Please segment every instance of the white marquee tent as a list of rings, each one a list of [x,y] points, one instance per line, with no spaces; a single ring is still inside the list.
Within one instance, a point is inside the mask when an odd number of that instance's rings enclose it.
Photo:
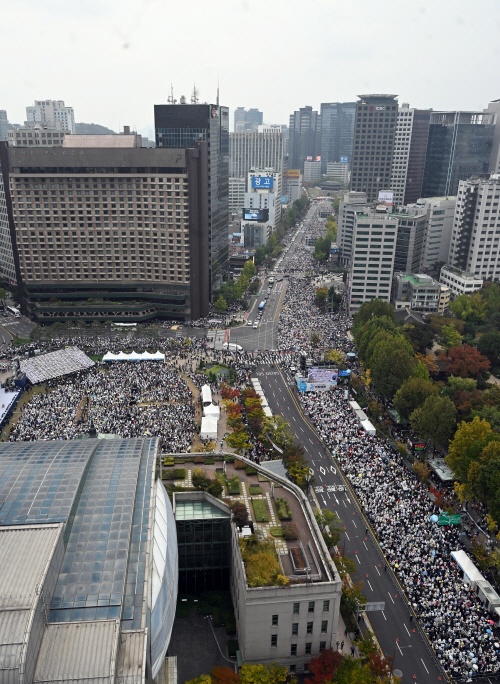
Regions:
[[[209,416],[202,417],[200,433],[200,438],[204,439],[217,440],[217,428],[218,420],[216,416],[212,415],[207,415]]]
[[[152,354],[148,352],[139,353],[133,352],[130,354],[126,354],[123,352],[119,352],[117,355],[111,352],[107,352],[103,357],[103,361],[165,361],[165,355],[158,351],[158,352]]]

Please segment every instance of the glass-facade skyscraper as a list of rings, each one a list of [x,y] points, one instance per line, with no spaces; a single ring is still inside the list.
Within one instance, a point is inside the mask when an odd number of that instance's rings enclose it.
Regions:
[[[320,146],[321,162],[321,170],[323,174],[327,172],[327,162],[341,162],[345,157],[350,165],[353,145],[355,116],[356,112],[356,102],[349,102],[347,103],[321,103],[321,140]]]
[[[196,141],[206,141],[208,145],[208,208],[210,297],[222,281],[228,262],[229,181],[229,109],[215,104],[169,104],[154,106],[156,146],[165,148],[194,147]]]
[[[495,127],[494,114],[479,112],[431,112],[422,193],[422,197],[440,197],[456,195],[460,180],[466,180],[475,174],[488,173]]]

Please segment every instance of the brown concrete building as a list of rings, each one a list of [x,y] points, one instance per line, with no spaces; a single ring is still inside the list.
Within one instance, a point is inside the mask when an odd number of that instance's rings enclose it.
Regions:
[[[195,319],[208,314],[208,167],[206,142],[200,142],[190,149],[127,148],[16,149],[0,143],[0,155],[16,274],[23,296],[22,307],[26,313],[42,323],[74,319],[91,320],[140,321],[159,316],[178,319]]]

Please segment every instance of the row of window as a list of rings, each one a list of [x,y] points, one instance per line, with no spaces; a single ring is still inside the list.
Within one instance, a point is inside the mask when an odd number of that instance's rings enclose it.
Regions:
[[[312,642],[306,642],[305,644],[304,655],[312,655]],[[298,656],[297,649],[297,644],[291,644],[290,651],[290,656]],[[271,647],[278,647],[278,642],[277,635],[271,635]],[[322,651],[326,649],[326,642],[320,642],[320,646],[319,650]]]

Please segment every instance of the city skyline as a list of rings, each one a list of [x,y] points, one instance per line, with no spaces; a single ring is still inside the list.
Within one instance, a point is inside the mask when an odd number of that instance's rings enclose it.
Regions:
[[[247,2],[233,3],[218,1],[206,9],[198,0],[188,2],[191,44],[198,46],[179,59],[175,40],[165,42],[164,37],[182,35],[186,7],[164,6],[154,0],[142,3],[139,8],[127,0],[119,5],[111,0],[74,5],[62,4],[54,0],[26,1],[4,8],[2,43],[7,54],[15,54],[16,89],[0,90],[0,106],[7,110],[10,122],[23,123],[25,108],[38,98],[60,98],[75,109],[77,121],[94,122],[120,131],[125,123],[140,130],[152,124],[152,104],[166,102],[172,82],[175,99],[184,94],[189,102],[195,83],[200,101],[214,101],[219,83],[221,103],[233,112],[239,106],[260,108],[267,122],[286,124],[291,111],[308,104],[317,110],[322,102],[353,102],[360,93],[394,92],[399,100],[419,109],[450,110],[479,110],[498,97],[494,69],[499,53],[496,37],[500,23],[500,8],[491,0],[482,5],[483,12],[470,17],[468,5],[462,0],[432,4],[426,0],[403,13],[395,0],[383,0],[374,17],[370,12],[372,5],[363,0],[351,7],[329,2],[315,3],[315,11],[305,12],[302,4],[275,0],[273,7],[287,28],[278,34],[272,25],[262,25],[258,35],[252,37],[253,54],[261,54],[265,64],[287,51],[287,68],[279,76],[279,98],[276,94],[275,79],[262,79],[262,69],[251,63],[240,46],[245,24],[257,20],[259,9]],[[44,56],[36,63],[20,54],[15,32],[5,30],[15,24],[22,9],[30,11],[33,21],[24,26],[25,40],[36,53]],[[392,17],[390,41],[382,42],[378,39],[388,16]],[[455,67],[445,80],[441,69],[436,66],[441,58]],[[86,58],[81,57],[84,38],[92,36],[92,50]],[[315,51],[304,50],[303,36],[314,35]],[[209,49],[211,59],[199,59]],[[154,64],[164,64],[160,76]],[[225,46],[225,50],[214,50],[216,44]],[[168,18],[168,33],[163,33]]]

